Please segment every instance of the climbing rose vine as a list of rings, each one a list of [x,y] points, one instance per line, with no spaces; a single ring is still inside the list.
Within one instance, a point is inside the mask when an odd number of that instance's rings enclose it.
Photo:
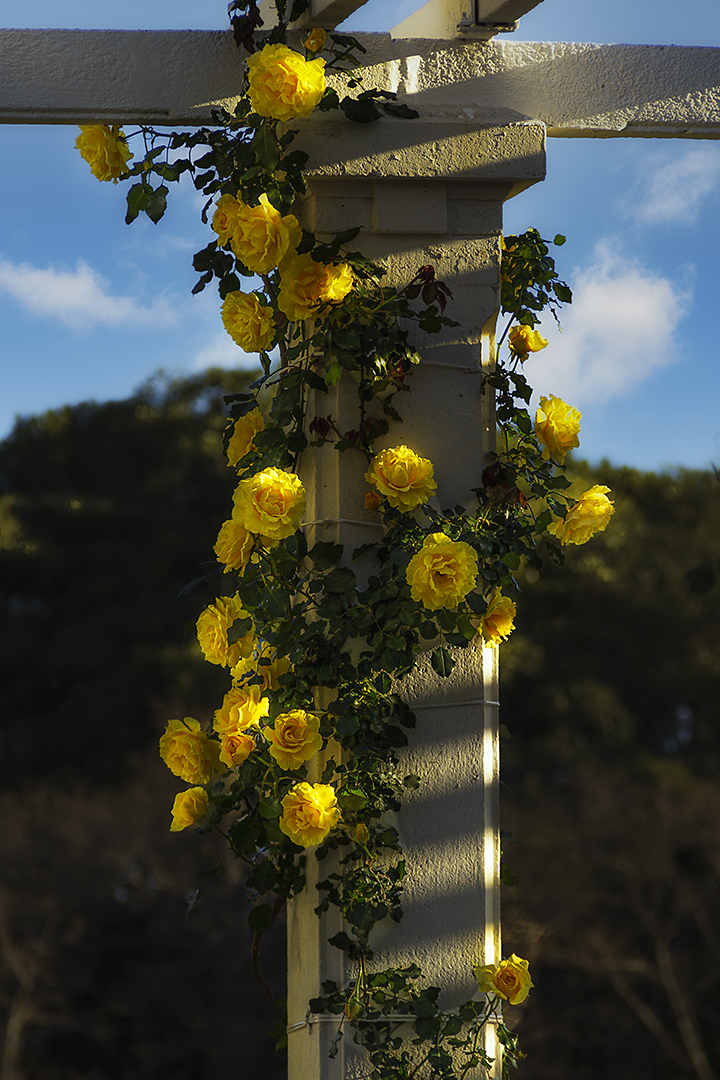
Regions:
[[[245,88],[233,112],[216,110],[213,127],[167,135],[145,126],[127,135],[114,126],[84,126],[75,144],[99,180],[129,179],[127,223],[145,212],[156,223],[163,215],[170,183],[187,173],[206,198],[203,217],[213,236],[193,262],[200,276],[193,293],[217,281],[224,329],[242,350],[257,353],[262,373],[247,393],[232,395],[224,452],[238,478],[233,503],[214,543],[218,563],[203,579],[211,597],[197,616],[197,642],[207,662],[228,669],[228,688],[209,725],[191,717],[170,720],[159,744],[162,759],[187,788],[176,796],[170,829],[218,829],[231,852],[246,863],[252,897],[253,965],[279,1016],[282,1012],[257,967],[259,941],[286,902],[305,887],[307,861],[336,853],[335,869],[318,883],[318,914],[338,906],[346,928],[330,942],[348,953],[349,984],[324,983],[308,1008],[337,1015],[366,1049],[375,1080],[461,1079],[471,1070],[493,1068],[481,1038],[503,1002],[521,1004],[532,986],[527,962],[516,956],[474,969],[479,992],[453,1012],[443,1011],[418,965],[384,969],[374,961],[370,940],[379,921],[400,917],[405,862],[391,817],[420,779],[406,773],[399,756],[416,721],[401,695],[402,681],[426,650],[439,677],[451,674],[459,651],[476,644],[495,649],[515,628],[514,572],[525,562],[539,570],[546,555],[562,563],[563,545],[583,543],[607,525],[614,509],[602,485],[573,497],[564,470],[565,455],[579,444],[580,412],[556,396],[542,397],[533,418],[527,408],[532,392],[524,373],[531,356],[549,345],[537,328],[542,313],[571,300],[570,290],[557,276],[548,245],[535,230],[502,240],[500,312],[506,319],[495,366],[484,373],[484,392],[496,394],[498,450],[488,451],[464,506],[440,510],[433,465],[419,439],[409,446],[397,436],[398,404],[420,359],[409,338],[408,326],[430,335],[452,324],[452,293],[428,264],[396,287],[383,282],[385,270],[350,248],[358,228],[322,241],[305,229],[294,212],[297,195],[306,191],[307,154],[291,147],[297,129],[286,126],[319,110],[341,109],[351,121],[374,122],[385,113],[409,120],[418,115],[389,92],[362,88],[361,45],[351,37],[312,30],[301,52],[288,46],[286,31],[307,0],[279,6],[278,26],[261,36],[255,0],[237,0],[229,6],[236,40],[247,52]],[[368,489],[356,511],[372,513],[379,539],[354,552],[332,542],[310,542],[300,463],[325,446],[362,458]],[[357,424],[344,431],[337,417],[310,409],[339,381],[357,398]],[[504,1074],[517,1060],[517,1037],[500,1021]],[[373,570],[360,578],[355,569],[359,555]],[[139,139],[145,151],[134,158],[128,143]],[[350,93],[340,98],[341,77]]]

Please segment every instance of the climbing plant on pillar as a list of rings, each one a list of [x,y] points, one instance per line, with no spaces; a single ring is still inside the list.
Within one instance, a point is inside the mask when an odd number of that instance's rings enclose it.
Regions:
[[[488,456],[464,507],[436,510],[434,468],[421,447],[389,443],[419,358],[408,328],[432,335],[451,323],[452,294],[427,265],[400,288],[385,285],[383,268],[349,248],[359,229],[321,240],[299,226],[292,203],[306,188],[307,153],[292,149],[297,123],[317,109],[343,109],[349,121],[374,122],[387,113],[410,120],[417,114],[389,93],[362,86],[361,45],[352,37],[313,30],[300,51],[287,46],[287,27],[303,7],[278,3],[278,26],[260,35],[257,7],[237,1],[230,7],[235,38],[247,54],[245,86],[233,113],[218,109],[214,126],[167,134],[145,126],[127,134],[108,126],[84,126],[76,144],[99,180],[130,180],[126,220],[163,217],[170,183],[188,173],[207,199],[201,215],[215,235],[193,261],[200,275],[194,293],[217,281],[225,329],[243,350],[258,354],[263,373],[248,393],[232,395],[224,451],[239,477],[231,514],[220,529],[215,549],[219,565],[206,579],[221,586],[197,619],[198,642],[208,662],[228,668],[228,689],[207,731],[194,717],[170,721],[159,745],[164,761],[188,786],[174,801],[171,829],[218,829],[247,868],[252,893],[253,965],[275,1009],[280,1010],[258,969],[259,941],[287,901],[305,887],[307,861],[338,851],[340,870],[320,881],[319,916],[333,904],[342,913],[345,929],[330,942],[347,953],[356,973],[345,987],[325,982],[310,1008],[337,1014],[367,1051],[377,1080],[408,1077],[457,1078],[492,1065],[482,1046],[481,1033],[502,1002],[521,1003],[532,985],[526,961],[516,956],[477,969],[478,995],[448,1013],[418,966],[380,969],[373,965],[372,934],[379,921],[400,916],[405,867],[397,830],[387,822],[419,780],[403,771],[398,752],[408,742],[415,718],[395,690],[428,646],[437,676],[451,675],[455,652],[477,640],[496,648],[514,628],[513,572],[524,559],[539,569],[542,549],[561,562],[564,543],[581,543],[608,524],[613,508],[602,486],[571,499],[563,463],[568,450],[578,445],[580,414],[556,397],[543,398],[533,420],[524,364],[547,343],[536,328],[542,313],[572,299],[568,287],[558,278],[548,244],[534,231],[503,241],[500,311],[508,317],[495,367],[485,375],[485,392],[496,394],[500,450]],[[301,459],[330,444],[337,452],[362,456],[368,487],[364,508],[376,517],[380,539],[353,553],[337,543],[308,543],[304,532],[305,492],[299,473]],[[322,395],[342,380],[358,400],[355,426],[343,430],[337,417],[308,414],[309,394]],[[504,1073],[517,1059],[516,1037],[501,1021]],[[308,780],[308,766],[321,753],[324,766],[318,782]],[[373,565],[366,581],[355,573],[359,554]],[[410,1018],[411,1036],[401,1038],[398,1017]],[[340,97],[340,78],[351,92]],[[130,143],[143,146],[134,160]]]

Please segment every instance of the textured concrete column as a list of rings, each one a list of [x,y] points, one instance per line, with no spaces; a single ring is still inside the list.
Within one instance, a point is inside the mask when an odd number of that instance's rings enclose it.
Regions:
[[[403,424],[395,423],[380,445],[407,444],[434,463],[440,509],[474,501],[469,489],[479,486],[484,453],[494,444],[492,400],[481,395],[481,368],[491,362],[499,283],[499,242],[503,199],[544,176],[543,128],[539,125],[461,127],[436,119],[434,128],[416,121],[374,133],[374,141],[387,141],[387,155],[380,145],[371,159],[360,154],[369,133],[318,122],[311,134],[315,160],[325,161],[300,209],[304,224],[322,236],[359,224],[363,231],[353,245],[386,266],[391,284],[407,284],[421,265],[431,263],[454,294],[447,313],[461,324],[434,338],[422,335],[422,364],[411,377],[411,393],[399,398]],[[426,656],[399,689],[418,716],[404,759],[408,771],[421,776],[422,786],[408,797],[397,822],[407,861],[402,922],[380,925],[371,944],[376,953],[371,969],[420,963],[430,982],[445,988],[441,1004],[448,1009],[474,995],[472,964],[493,962],[500,957],[499,902],[497,672],[495,652],[477,647],[456,651],[457,666],[449,680],[438,679]],[[288,923],[290,1080],[342,1080],[369,1075],[348,1031],[336,1058],[327,1054],[338,1027],[338,1018],[307,1016],[308,999],[318,994],[324,978],[343,984],[355,973],[343,954],[326,940],[343,927],[336,912],[319,921],[315,914],[317,867],[311,849],[308,859],[310,889],[291,903]],[[326,448],[307,462],[305,480],[309,491],[308,540],[327,539],[353,546],[378,536],[377,516],[364,510],[364,458]],[[342,431],[358,425],[353,391],[340,385],[310,405],[320,416],[330,413]],[[420,147],[399,149],[415,133]],[[487,1051],[495,1056],[494,1032],[490,1032]],[[319,869],[322,878],[333,868],[326,861]],[[346,142],[355,138],[355,153]]]

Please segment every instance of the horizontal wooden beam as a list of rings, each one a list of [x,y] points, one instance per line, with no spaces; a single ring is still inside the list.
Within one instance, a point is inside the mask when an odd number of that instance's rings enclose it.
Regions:
[[[430,118],[434,107],[454,107],[472,123],[516,123],[525,119],[542,121],[553,136],[598,137],[637,136],[720,138],[720,48],[539,43],[394,40],[387,34],[358,34],[367,49],[365,83],[394,91]],[[242,88],[243,60],[228,31],[138,31],[0,30],[0,123],[80,123],[103,122],[195,125],[209,122],[212,106],[233,106]]]

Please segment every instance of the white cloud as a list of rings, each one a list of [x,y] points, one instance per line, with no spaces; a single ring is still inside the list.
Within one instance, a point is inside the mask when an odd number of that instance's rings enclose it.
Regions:
[[[552,346],[536,356],[533,374],[542,394],[559,396],[577,406],[592,402],[602,402],[631,393],[656,370],[667,366],[680,357],[673,335],[689,304],[689,292],[668,279],[654,274],[636,261],[615,253],[607,240],[597,244],[592,264],[576,272],[572,281],[573,303],[561,316],[562,334],[553,323],[542,327]]]
[[[625,205],[625,213],[640,224],[671,224],[692,225],[696,223],[703,205],[710,196],[720,190],[720,148],[706,144],[684,150],[678,158],[665,164],[660,163],[666,155],[662,152],[653,152],[646,156],[640,169],[635,187]]]
[[[193,366],[195,370],[203,370],[208,367],[214,366],[226,368],[233,368],[250,369],[259,368],[259,357],[255,354],[248,354],[238,347],[226,332],[212,336],[195,354]]]
[[[12,298],[28,313],[36,317],[53,319],[74,330],[87,331],[100,327],[166,326],[177,321],[178,313],[163,297],[158,297],[147,307],[133,297],[111,295],[105,279],[80,258],[75,269],[49,267],[45,269],[35,267],[27,263],[15,264],[0,257],[0,290]]]

